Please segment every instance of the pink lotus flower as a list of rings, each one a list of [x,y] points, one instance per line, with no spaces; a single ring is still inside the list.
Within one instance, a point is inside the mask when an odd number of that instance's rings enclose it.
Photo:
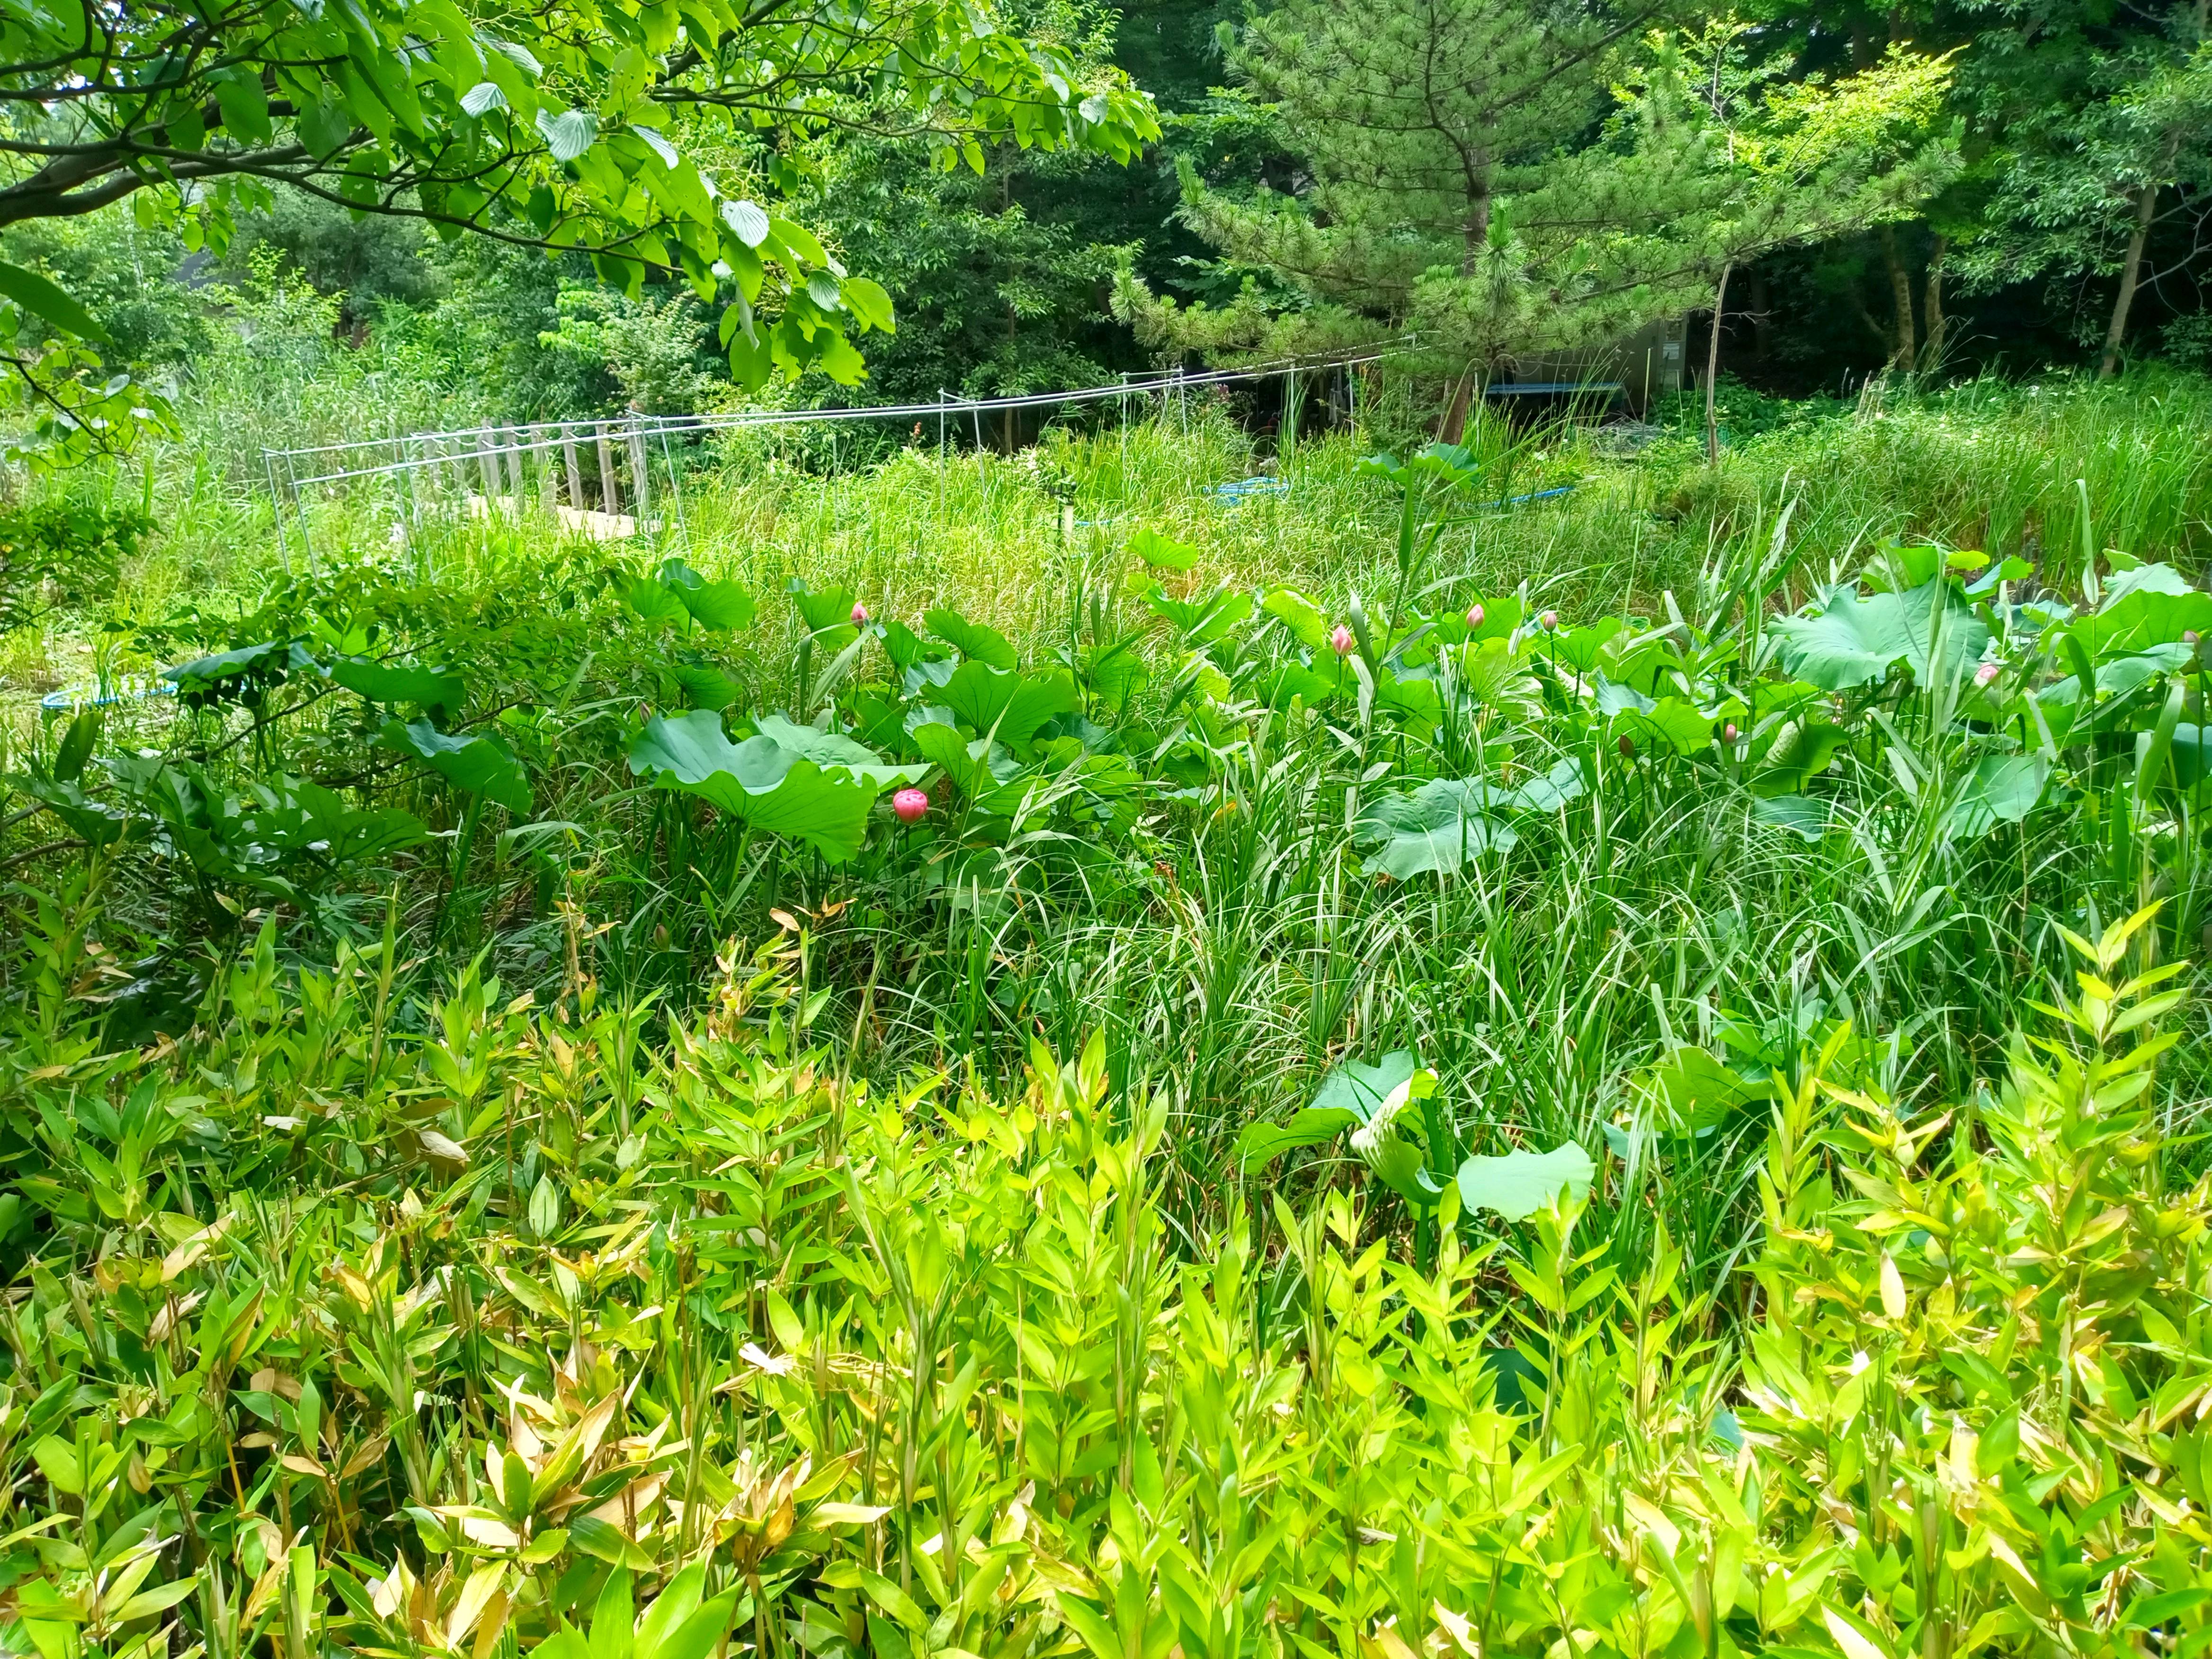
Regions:
[[[866,625],[869,620],[869,613],[863,604],[856,601],[853,608],[850,618],[852,624],[857,627]]]
[[[1330,636],[1330,643],[1334,650],[1340,658],[1348,655],[1354,647],[1354,637],[1346,626],[1340,623],[1334,629]]]
[[[1483,624],[1486,614],[1485,607],[1479,602],[1468,607],[1465,618],[1468,627],[1471,629],[1479,629]]]
[[[1539,619],[1540,626],[1547,631],[1555,631],[1559,625],[1559,615],[1555,610],[1547,610],[1542,613]]]
[[[929,803],[926,792],[917,787],[906,787],[899,790],[893,795],[892,805],[895,816],[903,823],[911,824],[919,821],[926,815]]]
[[[1976,687],[1985,690],[1999,678],[2002,671],[1999,664],[1993,662],[1984,662],[1978,668],[1974,676]]]

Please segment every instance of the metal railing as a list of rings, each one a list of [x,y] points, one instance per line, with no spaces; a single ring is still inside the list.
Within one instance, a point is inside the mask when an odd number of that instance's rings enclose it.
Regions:
[[[1122,376],[1113,384],[977,399],[942,392],[931,403],[793,410],[757,410],[714,414],[504,423],[262,451],[275,514],[279,556],[290,568],[295,542],[312,569],[317,561],[308,506],[313,494],[371,488],[387,492],[394,514],[393,541],[417,544],[427,520],[521,514],[533,507],[578,533],[608,538],[683,530],[683,474],[678,447],[732,431],[936,420],[940,449],[965,425],[983,448],[985,417],[1018,411],[1118,403],[1125,422],[1131,400],[1178,399],[1205,388],[1283,379],[1285,410],[1297,409],[1301,377],[1371,365],[1407,349],[1395,346],[1322,358],[1285,361],[1249,368]]]

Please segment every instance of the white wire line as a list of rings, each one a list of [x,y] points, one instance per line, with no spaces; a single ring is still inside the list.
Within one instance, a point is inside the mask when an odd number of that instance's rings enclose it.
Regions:
[[[593,440],[600,433],[665,437],[756,428],[855,421],[918,419],[961,413],[985,413],[1152,395],[1302,372],[1352,368],[1383,360],[1408,348],[1395,346],[1346,356],[1289,361],[1248,368],[1170,373],[1104,386],[979,399],[941,398],[931,404],[795,410],[744,410],[717,415],[672,416],[628,416],[501,427],[478,427],[298,447],[264,449],[264,465],[284,463],[285,483],[294,490],[305,486],[438,468],[453,464],[556,450],[573,441]],[[434,447],[430,452],[376,465],[302,476],[294,474],[294,463],[310,457],[347,454],[370,449],[402,450],[412,447]],[[448,449],[447,444],[466,442],[477,447],[465,450]]]

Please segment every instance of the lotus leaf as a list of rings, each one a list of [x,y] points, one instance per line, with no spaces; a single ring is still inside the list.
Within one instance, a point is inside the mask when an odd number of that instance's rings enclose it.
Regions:
[[[1863,599],[1846,585],[1832,591],[1820,611],[1772,623],[1786,671],[1830,692],[1845,691],[1883,678],[1898,662],[1905,662],[1917,679],[1927,678],[1939,584],[1931,582],[1899,592],[1880,592]],[[1944,599],[1941,657],[1955,677],[1970,672],[1989,641],[1989,629],[1947,582],[1939,586]]]
[[[378,738],[381,746],[420,758],[458,789],[479,795],[506,807],[518,817],[528,816],[533,804],[528,777],[521,763],[504,741],[488,733],[458,737],[440,732],[427,720],[404,723],[395,718],[387,720]]]
[[[1426,782],[1412,790],[1382,795],[1366,803],[1354,825],[1355,838],[1378,849],[1366,857],[1368,867],[1401,880],[1426,873],[1455,874],[1468,859],[1489,851],[1510,849],[1518,839],[1515,831],[1503,821],[1484,815],[1494,792],[1481,781],[1439,779]]]
[[[841,768],[826,771],[767,736],[755,736],[738,744],[729,742],[718,714],[702,709],[678,717],[654,717],[631,742],[628,759],[633,774],[650,777],[657,787],[682,789],[759,830],[789,836],[815,848],[833,864],[849,860],[865,840],[866,817],[878,792],[876,785]]]
[[[1518,1150],[1503,1156],[1472,1156],[1460,1165],[1457,1180],[1463,1205],[1469,1210],[1488,1209],[1510,1221],[1520,1221],[1557,1199],[1563,1191],[1577,1200],[1586,1198],[1595,1174],[1595,1165],[1580,1144],[1569,1141],[1545,1154]]]

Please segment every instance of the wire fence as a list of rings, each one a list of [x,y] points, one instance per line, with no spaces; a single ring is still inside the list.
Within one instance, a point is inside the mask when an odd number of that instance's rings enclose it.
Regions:
[[[365,504],[389,522],[392,545],[420,550],[438,528],[468,520],[534,514],[567,533],[601,539],[684,538],[684,483],[692,453],[708,438],[754,430],[935,422],[940,451],[971,438],[975,448],[988,447],[987,426],[1025,412],[1112,405],[1126,424],[1133,402],[1162,409],[1207,388],[1280,381],[1285,428],[1295,428],[1310,377],[1341,374],[1342,408],[1357,411],[1357,370],[1403,351],[1403,346],[1239,368],[1123,376],[1113,384],[978,399],[943,392],[928,404],[556,421],[399,434],[262,452],[281,556],[289,572],[295,553],[313,569],[318,563],[314,508],[342,500],[356,515]]]

